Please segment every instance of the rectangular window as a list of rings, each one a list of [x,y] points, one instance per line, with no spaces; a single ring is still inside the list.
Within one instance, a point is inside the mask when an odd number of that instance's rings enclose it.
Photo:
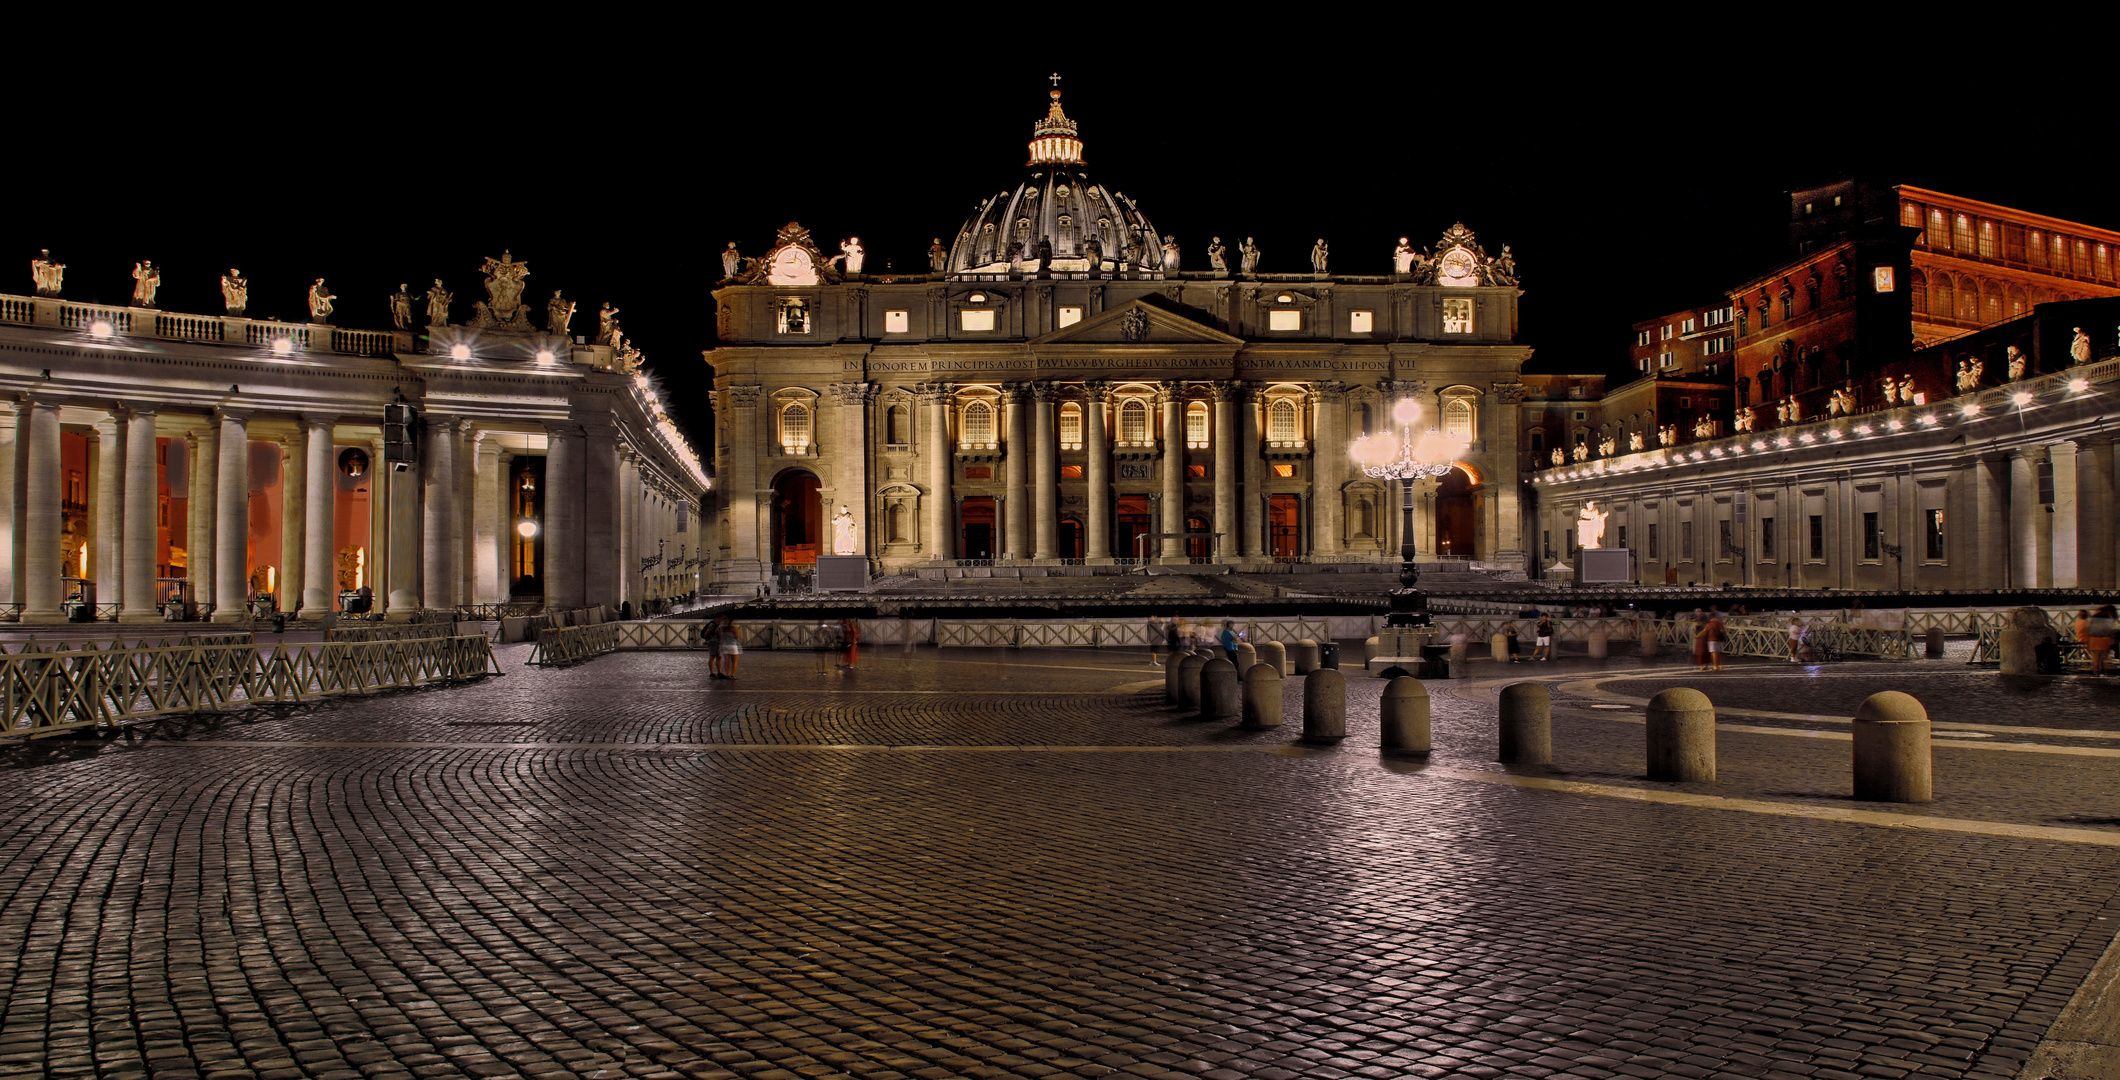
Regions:
[[[1350,331],[1356,333],[1368,333],[1373,331],[1374,322],[1372,311],[1364,310],[1358,310],[1350,312]]]
[[[1944,509],[1939,508],[1925,510],[1925,557],[1931,560],[1943,560],[1945,556]]]
[[[1696,320],[1692,318],[1688,318],[1682,322],[1681,333],[1690,334],[1696,332]]]
[[[1647,532],[1647,556],[1651,559],[1660,559],[1659,548],[1658,525],[1651,523],[1646,526]]]
[[[888,310],[884,312],[885,322],[885,332],[892,334],[909,333],[909,312],[904,310]]]
[[[966,480],[983,479],[992,479],[992,468],[988,466],[969,466],[964,469]]]
[[[2042,460],[2036,463],[2036,475],[2040,505],[2052,507],[2056,501],[2053,464],[2051,460]]]
[[[995,326],[995,312],[991,310],[964,309],[960,311],[960,328],[967,331],[992,331]]]
[[[1732,522],[1726,518],[1718,521],[1719,546],[1717,554],[1718,559],[1725,560],[1738,553],[1732,530]]]
[[[1671,352],[1664,352],[1660,354],[1659,360],[1661,366],[1667,368],[1676,366],[1676,360],[1675,353]]]
[[[1638,332],[1636,338],[1636,342],[1637,346],[1649,346],[1654,342],[1653,331],[1644,329]]]
[[[1983,218],[1978,221],[1978,249],[1981,257],[1992,259],[1998,257],[1997,227],[1994,221]]]
[[[1083,308],[1079,306],[1060,306],[1057,312],[1057,326],[1062,328],[1073,325],[1081,321],[1083,314]]]
[[[1082,413],[1071,405],[1063,408],[1059,418],[1059,441],[1063,449],[1077,450],[1082,446]]]
[[[1084,475],[1084,465],[1061,465],[1060,470],[1060,477],[1064,479],[1081,479]]]
[[[1616,527],[1616,533],[1617,547],[1624,549],[1627,547],[1627,527],[1623,525]]]
[[[777,304],[777,329],[780,334],[807,334],[811,332],[810,313],[806,299],[798,297],[781,297]]]
[[[1822,515],[1808,515],[1808,559],[1812,561],[1823,561],[1825,548],[1824,539],[1824,519]]]
[[[1759,547],[1762,560],[1771,561],[1776,558],[1775,527],[1775,519],[1771,517],[1762,517],[1760,521],[1760,532]]]
[[[1268,329],[1274,331],[1295,331],[1301,329],[1301,311],[1277,308],[1268,312]]]
[[[1186,415],[1186,438],[1188,446],[1194,448],[1206,448],[1209,437],[1209,415],[1204,406],[1188,408]]]
[[[1863,538],[1863,559],[1874,561],[1881,559],[1881,524],[1879,512],[1864,512],[1862,516]]]
[[[1664,324],[1661,329],[1661,340],[1667,341],[1672,339],[1674,335],[1674,328],[1669,324]]]
[[[1714,337],[1706,340],[1703,344],[1703,353],[1709,355],[1717,355],[1729,352],[1732,344],[1731,339],[1726,337]]]
[[[1187,465],[1187,473],[1189,477],[1197,479],[1205,479],[1207,476],[1207,467],[1201,464]]]
[[[1471,334],[1474,329],[1473,301],[1469,298],[1448,298],[1443,301],[1443,328],[1445,333],[1462,334]]]
[[[1693,561],[1694,556],[1693,533],[1692,522],[1686,521],[1681,523],[1680,561],[1689,562]]]
[[[1548,559],[1553,558],[1554,554],[1551,544],[1551,530],[1546,530],[1542,532],[1542,540],[1544,556],[1543,557]]]
[[[1272,467],[1274,475],[1279,478],[1291,478],[1294,474],[1294,466],[1291,464],[1274,464]]]

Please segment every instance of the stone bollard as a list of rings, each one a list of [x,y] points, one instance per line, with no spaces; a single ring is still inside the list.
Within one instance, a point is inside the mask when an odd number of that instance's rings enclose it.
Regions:
[[[1178,697],[1176,704],[1182,710],[1194,710],[1199,706],[1200,671],[1207,661],[1196,654],[1189,653],[1181,658],[1178,663]]]
[[[1604,631],[1595,631],[1590,634],[1587,641],[1587,655],[1593,659],[1607,659],[1609,651],[1609,637]]]
[[[1237,722],[1241,715],[1238,679],[1235,666],[1225,658],[1206,661],[1200,669],[1199,704],[1199,719],[1203,721]]]
[[[1365,665],[1379,654],[1380,642],[1380,636],[1372,636],[1365,639],[1363,661]]]
[[[1547,687],[1534,683],[1516,683],[1502,688],[1499,705],[1499,760],[1505,764],[1550,765],[1552,760],[1550,692]]]
[[[1507,635],[1502,633],[1493,634],[1490,643],[1492,660],[1505,662],[1510,659],[1507,647]]]
[[[1681,687],[1663,690],[1651,699],[1646,709],[1647,755],[1649,780],[1688,782],[1713,782],[1716,778],[1716,737],[1713,705],[1704,693]]]
[[[1297,675],[1308,675],[1319,668],[1320,652],[1317,641],[1306,638],[1291,643],[1288,648],[1288,657],[1293,666],[1293,673]]]
[[[1462,677],[1468,657],[1469,646],[1467,634],[1460,632],[1452,636],[1449,647],[1448,658],[1452,673],[1450,677]]]
[[[1165,659],[1165,699],[1167,705],[1177,706],[1181,699],[1180,683],[1182,671],[1182,657],[1175,653]]]
[[[2012,627],[2001,631],[1999,638],[2000,675],[2038,675],[2037,647],[2043,638],[2039,631]]]
[[[1245,728],[1260,729],[1279,727],[1282,722],[1283,710],[1283,678],[1279,670],[1269,663],[1262,662],[1244,670],[1242,715]]]
[[[1248,642],[1240,642],[1237,648],[1235,665],[1238,672],[1246,672],[1259,661],[1255,648]]]
[[[1642,625],[1638,641],[1639,655],[1645,658],[1652,658],[1657,655],[1660,645],[1655,624],[1646,620]]]
[[[1380,706],[1380,745],[1382,750],[1425,755],[1431,753],[1430,695],[1418,678],[1398,677],[1390,680],[1383,694]]]
[[[1259,663],[1271,665],[1275,669],[1276,673],[1285,677],[1289,673],[1288,660],[1285,646],[1280,641],[1263,641],[1257,646]]]
[[[1945,635],[1942,627],[1931,627],[1926,631],[1925,648],[1925,657],[1932,659],[1938,659],[1944,657],[1945,645]]]
[[[1304,740],[1309,741],[1334,741],[1346,737],[1344,676],[1336,669],[1317,668],[1306,674],[1304,688]]]
[[[1931,724],[1920,701],[1903,692],[1887,691],[1871,695],[1859,707],[1853,721],[1853,759],[1854,799],[1924,804],[1933,801]]]

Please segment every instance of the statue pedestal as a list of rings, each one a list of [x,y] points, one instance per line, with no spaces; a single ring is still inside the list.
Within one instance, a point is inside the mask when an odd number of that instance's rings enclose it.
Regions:
[[[1632,558],[1628,548],[1581,548],[1578,553],[1578,560],[1573,569],[1573,582],[1578,585],[1603,584],[1631,584],[1633,580]]]
[[[862,555],[818,555],[816,564],[814,583],[815,591],[858,591],[868,587],[868,558]]]

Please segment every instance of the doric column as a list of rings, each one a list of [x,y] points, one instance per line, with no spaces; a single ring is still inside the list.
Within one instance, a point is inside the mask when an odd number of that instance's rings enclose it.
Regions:
[[[95,540],[95,565],[93,570],[97,586],[97,604],[122,605],[124,589],[123,527],[125,494],[124,479],[127,438],[126,411],[119,407],[93,426],[97,434],[94,526]]]
[[[419,470],[424,490],[421,537],[422,575],[421,601],[423,607],[433,610],[453,609],[451,587],[456,577],[454,527],[458,519],[454,495],[455,468],[454,463],[455,439],[451,437],[456,418],[430,415],[425,418],[425,435]]]
[[[2040,556],[2036,515],[2040,510],[2037,470],[2038,450],[2032,447],[2018,447],[2010,450],[2009,514],[2010,534],[2007,549],[2011,558],[2010,588],[2035,588],[2041,585],[2039,572]]]
[[[476,457],[481,435],[470,418],[464,418],[455,430],[455,490],[458,512],[453,531],[457,544],[455,558],[457,574],[452,586],[456,605],[476,604],[476,553],[477,537],[474,524],[478,508],[476,500]]]
[[[1525,569],[1531,561],[1525,554],[1529,544],[1524,540],[1515,449],[1517,445],[1525,387],[1519,381],[1493,384],[1488,403],[1488,425],[1481,440],[1486,449],[1484,455],[1495,508],[1491,551],[1483,553],[1487,560]]]
[[[582,494],[582,436],[578,425],[556,423],[547,425],[547,450],[545,506],[545,606],[553,611],[583,607]]]
[[[56,622],[62,619],[61,556],[63,466],[57,405],[40,401],[25,402],[29,415],[28,446],[23,538],[26,551],[20,589],[24,605],[21,615],[23,622]]]
[[[590,606],[617,605],[620,570],[618,563],[618,461],[616,429],[607,422],[583,427],[583,474],[580,488],[583,507],[582,538],[583,603]]]
[[[1029,557],[1032,549],[1029,527],[1031,505],[1028,490],[1028,473],[1032,454],[1026,434],[1025,414],[1030,396],[1021,384],[1010,384],[1004,388],[1002,398],[1005,416],[1004,469],[1004,546],[1001,554],[1011,558]]]
[[[214,622],[248,621],[249,579],[248,552],[249,488],[247,412],[217,409],[220,451],[214,491],[215,549]]]
[[[1054,393],[1051,385],[1041,383],[1031,387],[1024,400],[1035,412],[1033,431],[1035,442],[1035,518],[1034,559],[1053,559],[1058,557],[1058,522],[1059,500],[1057,450],[1057,435],[1054,423]]]
[[[643,575],[640,559],[653,545],[643,545],[639,509],[642,494],[638,452],[629,446],[620,446],[619,451],[617,506],[618,558],[618,603],[638,606],[643,597],[641,586]]]
[[[22,601],[16,585],[22,580],[21,563],[24,550],[21,531],[25,516],[23,506],[27,494],[21,466],[26,464],[26,441],[27,408],[12,401],[0,402],[0,537],[7,541],[9,555],[0,558],[0,603],[18,603]]]
[[[505,502],[511,495],[503,482],[504,472],[503,454],[497,440],[486,436],[479,440],[475,452],[475,499],[473,516],[474,546],[474,584],[472,602],[479,604],[503,603],[507,597],[502,575],[506,572],[505,535],[512,527]]]
[[[336,417],[305,414],[299,419],[305,435],[303,470],[306,476],[304,510],[302,611],[315,618],[332,612],[336,602],[335,509],[337,489],[336,455],[333,434]]]
[[[1087,510],[1085,548],[1085,560],[1092,563],[1110,562],[1111,556],[1112,521],[1111,446],[1107,431],[1106,412],[1109,390],[1108,382],[1094,380],[1085,384],[1084,391]]]
[[[2117,582],[2114,525],[2115,503],[2114,495],[2115,463],[2114,436],[2102,433],[2087,440],[2077,458],[2079,473],[2078,479],[2079,519],[2082,525],[2079,546],[2081,588],[2111,589]]]
[[[838,485],[840,502],[851,509],[856,523],[857,553],[877,551],[880,546],[872,543],[871,529],[875,523],[874,500],[868,475],[870,413],[879,389],[874,383],[864,382],[840,384],[841,447],[839,453]]]
[[[1313,474],[1312,529],[1314,557],[1340,554],[1341,502],[1347,463],[1347,446],[1342,434],[1345,405],[1345,384],[1336,380],[1327,380],[1313,384],[1314,420],[1311,460]]]
[[[2053,588],[2076,588],[2080,580],[2080,526],[2078,486],[2078,446],[2073,442],[2064,440],[2049,444],[2047,449],[2052,469],[2054,492],[2051,529],[2051,582]]]
[[[764,555],[759,544],[761,532],[760,510],[766,494],[759,486],[768,479],[759,475],[758,462],[764,457],[758,420],[762,387],[754,386],[728,386],[727,399],[730,425],[731,467],[720,494],[729,511],[730,560],[745,565],[747,571],[756,569]]]
[[[1237,454],[1241,440],[1236,430],[1236,414],[1243,397],[1242,385],[1225,380],[1214,383],[1211,441],[1213,445],[1214,530],[1220,534],[1210,549],[1219,561],[1229,561],[1240,553],[1240,536],[1243,531],[1239,520]]]
[[[360,586],[370,590],[373,603],[372,612],[387,612],[391,561],[392,493],[399,485],[395,468],[386,462],[386,447],[381,438],[371,438],[366,446],[370,463],[370,491],[367,552]]]
[[[419,554],[422,525],[418,513],[423,475],[427,462],[423,459],[401,471],[394,465],[386,465],[378,475],[387,486],[387,527],[379,533],[386,538],[383,546],[387,549],[379,575],[385,586],[387,614],[394,619],[407,619],[420,607],[419,580],[420,575]],[[375,460],[384,460],[380,447]]]
[[[306,445],[309,432],[298,423],[293,438],[280,443],[283,491],[278,593],[281,610],[295,613],[301,608],[306,587],[306,504],[308,500],[308,483]]]
[[[951,538],[955,520],[951,486],[951,459],[948,442],[948,403],[950,395],[948,383],[929,383],[918,386],[926,428],[926,493],[922,501],[925,529],[924,553],[934,562],[951,558],[955,550]]]
[[[1185,517],[1185,444],[1183,426],[1183,383],[1169,380],[1161,385],[1157,399],[1161,412],[1163,469],[1162,474],[1161,511],[1157,516],[1157,532],[1172,534],[1184,531]],[[1168,559],[1184,558],[1186,551],[1183,538],[1167,535],[1161,539],[1159,549],[1161,557]]]
[[[128,411],[124,453],[122,552],[123,585],[120,611],[121,620],[134,621],[155,619],[158,506],[157,453],[154,410],[134,408]]]
[[[1240,553],[1243,557],[1261,559],[1268,557],[1270,550],[1267,532],[1269,521],[1264,460],[1261,453],[1260,411],[1256,393],[1250,384],[1239,383],[1236,410],[1241,418],[1236,450],[1241,464],[1241,480],[1246,497],[1243,504],[1254,508],[1246,523],[1239,523],[1241,538]]]
[[[215,490],[218,468],[219,430],[210,416],[205,426],[187,435],[189,453],[187,495],[187,586],[190,599],[201,616],[213,607],[215,599],[214,561],[215,537]]]

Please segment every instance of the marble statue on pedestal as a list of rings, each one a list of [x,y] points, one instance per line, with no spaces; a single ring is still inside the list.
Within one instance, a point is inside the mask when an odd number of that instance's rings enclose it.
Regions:
[[[1240,248],[1240,272],[1247,275],[1255,273],[1262,253],[1255,242],[1255,238],[1247,236]]]
[[[835,555],[854,555],[858,553],[857,528],[850,508],[843,503],[838,513],[833,519],[833,550]]]
[[[1212,238],[1207,252],[1211,268],[1218,272],[1227,272],[1227,249],[1218,235]]]
[[[2027,366],[2027,359],[2015,344],[2007,347],[2006,353],[2008,378],[2013,381],[2023,378]]]
[[[1102,244],[1095,235],[1085,238],[1082,248],[1089,272],[1094,274],[1100,271],[1104,254]]]
[[[389,299],[389,305],[394,328],[401,330],[410,329],[412,317],[411,309],[413,298],[408,292],[406,283],[401,283]]]
[[[35,292],[37,296],[55,297],[60,294],[65,265],[52,260],[48,249],[40,249],[39,255],[33,258],[30,265]]]
[[[160,281],[160,270],[149,261],[143,260],[136,263],[132,276],[137,281],[131,299],[132,307],[152,308],[156,306],[156,295]]]
[[[1415,249],[1410,245],[1410,237],[1401,236],[1393,253],[1393,272],[1402,276],[1413,272],[1416,255]]]
[[[721,254],[721,263],[725,280],[737,277],[742,268],[742,257],[735,241],[730,241]]]
[[[428,326],[448,326],[449,308],[453,294],[445,288],[441,279],[434,279],[433,287],[426,292]]]
[[[2092,356],[2092,346],[2090,338],[2080,326],[2073,328],[2073,336],[2069,349],[2070,355],[2074,364],[2079,365],[2090,363]]]
[[[1598,446],[1599,455],[1605,457],[1613,456],[1617,451],[1617,443],[1615,438],[1609,434],[1602,438]]]
[[[1143,238],[1140,230],[1136,228],[1130,231],[1122,249],[1122,260],[1125,264],[1137,266],[1141,265],[1145,251]]]
[[[1882,380],[1881,388],[1886,405],[1893,405],[1898,403],[1898,384],[1889,376]]]
[[[1910,374],[1902,377],[1899,388],[1900,398],[1904,404],[1915,404],[1915,378]]]
[[[864,272],[865,250],[858,236],[853,236],[842,242],[840,249],[845,262],[845,272],[849,274],[859,274]]]
[[[1162,239],[1162,269],[1167,273],[1177,273],[1181,267],[1181,250],[1173,235],[1165,235]]]
[[[1505,244],[1500,254],[1486,265],[1488,284],[1508,286],[1518,285],[1517,269],[1509,245]]]
[[[1954,386],[1961,393],[1971,390],[1978,384],[1968,378],[1970,367],[1969,361],[1961,358],[1958,363],[1954,377]]]
[[[326,322],[333,310],[332,301],[337,298],[328,292],[324,279],[320,277],[314,281],[307,294],[307,306],[312,322]]]
[[[1314,272],[1320,274],[1326,273],[1329,254],[1328,246],[1324,238],[1318,238],[1312,248],[1310,257]]]
[[[1830,395],[1828,405],[1828,416],[1847,415],[1852,414],[1855,406],[1855,399],[1853,393],[1848,388],[1835,388]]]
[[[1666,447],[1674,445],[1677,441],[1677,433],[1675,425],[1666,424],[1658,428],[1657,435],[1659,445]]]
[[[1707,439],[1715,436],[1715,424],[1713,419],[1704,415],[1696,419],[1693,429],[1693,434],[1696,439]]]
[[[564,337],[568,332],[568,328],[577,306],[575,302],[564,298],[561,290],[555,290],[547,304],[547,332]]]
[[[238,269],[232,268],[219,279],[226,312],[229,316],[242,316],[247,308],[248,283]]]
[[[1034,250],[1035,259],[1041,272],[1049,270],[1053,259],[1053,244],[1050,236],[1041,236]]]
[[[948,251],[940,242],[939,237],[935,237],[928,252],[931,273],[943,273],[947,270]]]
[[[1644,450],[1644,438],[1642,433],[1638,431],[1628,432],[1628,445],[1630,452],[1638,452]]]
[[[1966,390],[1977,390],[1981,384],[1984,372],[1984,360],[1976,357],[1968,362],[1967,373],[1968,384]]]
[[[1007,249],[1007,262],[1011,273],[1022,273],[1024,258],[1024,247],[1022,241],[1011,241]]]
[[[1578,518],[1578,546],[1582,548],[1600,548],[1608,514],[1597,509],[1595,501],[1588,501],[1580,508]]]
[[[620,312],[607,300],[602,306],[598,314],[598,332],[593,344],[612,345],[617,327],[617,316]]]
[[[1551,464],[1555,466],[1561,465],[1565,463],[1565,455],[1563,451],[1559,446],[1552,448],[1549,455]]]

